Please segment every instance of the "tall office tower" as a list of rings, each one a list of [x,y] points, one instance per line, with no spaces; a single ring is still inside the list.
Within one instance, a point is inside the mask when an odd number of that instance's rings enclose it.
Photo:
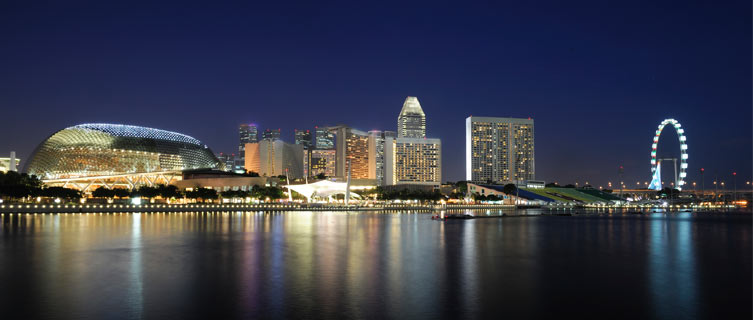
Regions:
[[[334,134],[326,127],[315,126],[315,149],[335,149],[335,143]]]
[[[466,180],[483,183],[487,182],[502,183],[535,179],[534,134],[534,119],[483,117],[477,117],[471,116],[466,119]]]
[[[378,185],[384,185],[384,151],[385,139],[384,132],[377,130],[368,131],[369,138],[368,145],[369,175],[369,179],[376,179]]]
[[[228,166],[226,163],[226,170],[231,171],[243,171],[244,169],[245,144],[258,142],[258,127],[254,124],[241,124],[239,127],[239,136],[238,157],[235,157],[234,162]]]
[[[246,144],[245,166],[247,170],[256,172],[263,176],[274,176],[285,175],[287,169],[287,173],[291,179],[303,178],[303,168],[302,166],[303,150],[302,146],[298,145],[290,144],[278,139],[264,139],[260,142]]]
[[[294,130],[295,140],[295,144],[302,145],[305,151],[311,148],[312,142],[312,138],[310,130],[300,130],[296,129]]]
[[[336,164],[336,150],[332,149],[323,150],[315,149],[310,151],[310,156],[309,160],[310,168],[310,176],[315,176],[321,173],[328,177],[332,177],[335,176]]]
[[[395,138],[389,137],[385,139],[384,155],[385,161],[384,168],[385,166],[385,185],[409,184],[430,185],[437,187],[441,184],[441,139],[412,138]]]
[[[368,133],[345,126],[339,126],[329,128],[335,133],[336,139],[336,177],[347,177],[348,165],[350,165],[351,178],[356,179],[369,179],[369,151],[368,144],[369,138]]]
[[[406,98],[401,111],[398,117],[398,127],[397,132],[399,138],[426,138],[426,124],[425,115],[417,98],[410,96]]]
[[[277,130],[267,129],[262,133],[262,139],[267,139],[271,140],[280,139],[281,135],[281,129],[278,128]]]

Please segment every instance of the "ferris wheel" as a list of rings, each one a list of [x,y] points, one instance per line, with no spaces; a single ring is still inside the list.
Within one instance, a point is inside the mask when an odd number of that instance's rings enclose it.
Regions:
[[[661,122],[656,131],[653,139],[651,155],[651,169],[653,177],[649,189],[660,190],[662,189],[661,174],[661,160],[673,160],[675,164],[675,188],[681,191],[685,183],[686,171],[688,167],[687,161],[688,157],[688,149],[686,136],[684,134],[684,130],[676,119],[666,119]],[[657,149],[660,136],[663,130],[666,125],[672,125],[676,131],[680,142],[680,171],[678,176],[676,163],[677,159],[676,158],[666,159],[657,159]]]

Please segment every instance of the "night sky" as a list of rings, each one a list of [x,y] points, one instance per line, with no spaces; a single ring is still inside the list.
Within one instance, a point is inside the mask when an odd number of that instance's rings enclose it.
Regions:
[[[600,184],[617,181],[618,165],[623,164],[629,185],[650,180],[650,147],[655,128],[666,117],[681,121],[689,141],[689,181],[699,181],[698,169],[705,166],[707,188],[716,174],[731,185],[731,171],[738,171],[738,186],[751,179],[752,156],[751,59],[751,1],[662,2],[658,1],[528,2],[510,4],[458,2],[454,4],[366,2],[274,1],[227,5],[213,3],[106,1],[82,3],[67,0],[45,5],[30,1],[2,1],[0,11],[0,157],[15,149],[24,161],[40,141],[64,127],[87,122],[124,123],[187,133],[209,145],[217,153],[234,151],[237,145],[237,127],[241,122],[257,123],[264,128],[282,128],[284,140],[293,141],[293,129],[343,123],[362,130],[396,130],[396,119],[406,95],[418,97],[427,116],[427,134],[443,141],[443,180],[464,180],[464,120],[469,115],[535,118],[536,178],[548,181]],[[676,135],[670,131],[660,140],[660,155],[680,155]]]

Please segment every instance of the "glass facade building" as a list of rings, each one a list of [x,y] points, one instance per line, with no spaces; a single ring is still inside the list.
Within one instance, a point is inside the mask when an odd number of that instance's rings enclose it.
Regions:
[[[43,179],[59,179],[117,175],[156,172],[179,171],[193,169],[224,169],[225,165],[218,160],[209,148],[196,139],[183,134],[162,130],[137,126],[94,123],[78,125],[60,130],[45,140],[36,148],[25,167],[27,173],[39,176]]]
[[[315,128],[315,149],[335,149],[335,141],[334,134],[328,129],[330,128],[317,126]]]

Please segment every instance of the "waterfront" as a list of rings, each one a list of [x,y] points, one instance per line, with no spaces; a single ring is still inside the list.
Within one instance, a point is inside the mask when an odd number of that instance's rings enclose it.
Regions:
[[[545,318],[577,316],[617,318],[751,318],[751,214],[602,214],[567,216],[544,216],[440,222],[431,220],[430,214],[410,213],[287,212],[283,213],[241,212],[209,213],[0,215],[0,306],[10,318],[90,319],[131,318],[471,318],[508,317]]]

